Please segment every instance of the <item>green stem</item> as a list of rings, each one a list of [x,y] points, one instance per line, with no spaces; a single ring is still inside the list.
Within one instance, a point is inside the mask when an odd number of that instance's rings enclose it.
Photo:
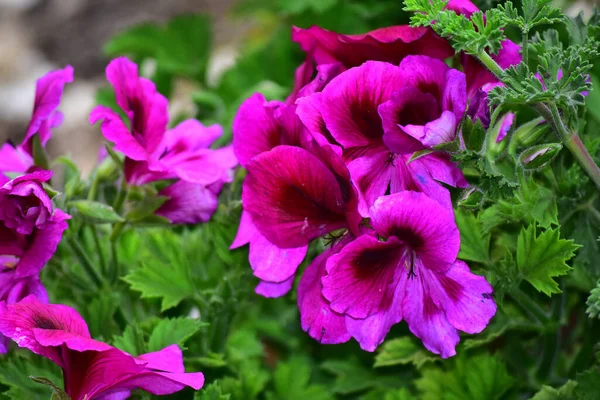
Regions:
[[[480,52],[477,56],[482,64],[489,70],[500,80],[503,73],[503,69],[485,52]]]
[[[123,178],[118,194],[113,207],[116,212],[120,214],[122,210],[123,205],[127,197],[128,193],[128,187],[125,178]]]
[[[538,304],[531,299],[528,295],[524,293],[517,287],[511,290],[509,294],[514,301],[527,313],[535,319],[545,326],[550,322],[550,318],[546,312],[540,308]]]
[[[105,255],[100,241],[98,231],[95,225],[91,224],[90,223],[90,227],[97,251],[101,267],[104,274],[107,272],[107,267]]]
[[[110,239],[111,256],[112,258],[110,275],[111,282],[117,282],[121,275],[121,268],[119,260],[118,253],[116,245],[120,236],[125,225],[121,223],[117,223],[113,228]]]
[[[97,196],[98,189],[99,183],[98,174],[96,173],[93,178],[87,198],[89,200],[95,200]]]
[[[522,45],[521,43],[522,49],[522,58],[523,56],[522,62],[526,65],[528,65],[528,40],[529,42],[528,34],[528,30],[524,29],[522,33]]]
[[[89,277],[99,289],[102,285],[102,280],[96,271],[91,260],[87,255],[85,251],[80,244],[75,238],[71,236],[67,240],[73,251],[80,261],[82,266]]]
[[[600,191],[600,169],[591,156],[583,143],[577,134],[573,133],[565,142],[566,146],[571,152],[596,186]]]
[[[560,352],[561,342],[561,329],[557,329],[554,331],[548,332],[544,337],[544,346],[541,360],[540,361],[537,373],[537,378],[542,382],[546,382],[553,371]],[[552,307],[552,320],[561,324],[563,323],[564,310],[566,299],[566,293],[563,286],[563,291],[557,300],[555,298]]]

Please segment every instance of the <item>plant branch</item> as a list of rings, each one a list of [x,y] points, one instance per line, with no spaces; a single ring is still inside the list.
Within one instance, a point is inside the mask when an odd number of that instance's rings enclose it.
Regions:
[[[99,288],[102,286],[102,280],[96,271],[90,259],[81,245],[73,236],[68,237],[67,241],[75,254],[80,261],[82,266],[88,275],[95,285]]]

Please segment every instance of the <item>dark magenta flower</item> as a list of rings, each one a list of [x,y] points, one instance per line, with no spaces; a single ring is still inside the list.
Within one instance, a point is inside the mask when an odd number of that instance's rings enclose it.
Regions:
[[[383,61],[398,65],[407,55],[424,55],[439,59],[451,57],[454,53],[450,45],[428,28],[415,28],[405,25],[401,25],[378,29],[361,35],[344,35],[315,26],[305,29],[294,27],[292,33],[292,40],[298,43],[305,52],[312,55],[317,65],[340,62],[347,68],[358,66],[369,60]]]
[[[427,349],[445,358],[455,354],[455,347],[459,341],[458,329],[471,334],[481,332],[495,313],[496,306],[492,298],[492,288],[483,277],[472,274],[466,264],[456,259],[460,245],[460,237],[452,212],[423,194],[407,191],[379,198],[371,210],[373,233],[366,233],[340,248],[332,248],[328,256],[316,259],[303,277],[299,289],[299,303],[304,328],[317,340],[326,340],[330,343],[338,343],[354,337],[364,350],[373,351],[383,340],[391,327],[405,318],[411,331],[422,340]],[[312,274],[321,274],[322,280],[315,279]],[[378,240],[377,235],[384,237],[385,241]]]
[[[0,278],[2,285],[0,292],[0,301],[15,303],[30,294],[35,294],[43,301],[47,301],[46,291],[39,280],[39,272],[54,254],[64,231],[68,226],[66,220],[71,217],[58,209],[54,209],[51,201],[41,185],[52,177],[52,171],[37,171],[16,178],[0,187]],[[6,352],[6,344],[4,340],[0,345],[0,352]]]
[[[187,120],[168,130],[168,100],[156,90],[155,85],[149,80],[139,77],[137,65],[123,57],[111,61],[107,68],[107,78],[115,89],[117,103],[127,117],[129,125],[124,122],[118,113],[104,106],[95,107],[90,116],[90,124],[102,120],[101,129],[106,139],[114,143],[116,149],[125,154],[125,176],[129,184],[141,185],[160,180],[175,180],[174,184],[160,193],[171,198],[159,211],[159,215],[165,216],[173,223],[194,223],[205,222],[216,209],[216,199],[224,183],[232,181],[232,170],[238,163],[231,146],[216,150],[209,147],[222,135],[222,128],[217,125],[205,127],[197,120]]]
[[[440,61],[422,56],[407,56],[398,67],[388,63],[371,61],[342,73],[332,80],[321,92],[298,100],[298,115],[312,127],[313,136],[317,137],[314,131],[321,131],[321,144],[329,136],[342,146],[344,157],[360,196],[359,211],[367,218],[369,208],[377,198],[389,192],[393,193],[403,190],[415,190],[423,192],[446,206],[451,207],[449,192],[439,182],[462,187],[467,185],[462,174],[445,153],[433,153],[408,162],[413,152],[455,139],[459,122],[466,110],[465,76],[460,72],[449,68]]]
[[[41,145],[45,146],[52,134],[51,129],[59,126],[63,120],[63,114],[58,110],[65,85],[73,81],[73,69],[70,65],[63,69],[52,71],[40,78],[36,84],[36,91],[32,114],[23,142],[18,147],[5,142],[0,149],[0,185],[8,180],[1,172],[25,172],[34,165],[33,158],[32,141],[36,134],[39,135]]]
[[[188,386],[197,390],[201,388],[204,382],[203,373],[185,373],[181,351],[177,345],[173,345],[156,352],[134,357],[116,348],[91,338],[86,323],[74,309],[65,305],[43,304],[33,296],[29,296],[17,304],[8,305],[4,302],[0,303],[0,332],[14,341],[19,345],[53,361],[62,368],[64,377],[64,391],[74,400],[127,399],[132,390],[139,388],[155,395],[165,395],[177,392]]]

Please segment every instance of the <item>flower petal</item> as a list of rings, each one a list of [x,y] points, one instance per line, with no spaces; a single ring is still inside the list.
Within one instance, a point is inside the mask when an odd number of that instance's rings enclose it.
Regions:
[[[323,287],[323,296],[330,301],[332,309],[339,313],[346,314],[354,318],[363,318],[388,309],[393,300],[395,291],[403,275],[406,271],[403,261],[403,257],[406,247],[394,237],[386,242],[380,242],[375,238],[369,235],[363,235],[344,247],[339,254],[330,257],[327,263],[327,275],[322,279]]]
[[[255,289],[256,293],[264,297],[271,298],[275,298],[283,296],[289,292],[292,288],[294,281],[294,276],[292,276],[284,281],[279,283],[275,282],[261,281],[260,282]]]
[[[186,182],[180,180],[160,191],[158,195],[168,197],[168,200],[164,203],[156,210],[155,214],[167,218],[174,224],[196,224],[209,221],[216,210],[218,206],[218,192],[216,193],[210,188],[203,185]]]

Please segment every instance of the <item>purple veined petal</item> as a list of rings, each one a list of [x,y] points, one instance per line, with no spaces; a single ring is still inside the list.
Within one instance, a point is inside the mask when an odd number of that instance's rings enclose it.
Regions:
[[[391,327],[399,322],[403,319],[402,304],[404,297],[405,287],[408,274],[403,273],[395,289],[392,302],[387,310],[376,313],[364,319],[356,319],[349,316],[345,316],[347,330],[358,343],[363,350],[373,352],[384,340]]]
[[[422,259],[425,267],[437,271],[446,271],[454,262],[458,254],[460,243],[460,235],[454,219],[452,210],[446,208],[424,194],[410,191],[401,192],[379,198],[371,209],[371,223],[374,229],[381,235],[388,238],[395,237],[404,243]]]
[[[101,130],[106,140],[114,143],[114,149],[119,151],[124,154],[129,158],[138,161],[145,160],[147,156],[145,149],[131,133],[129,129],[118,114],[109,108],[104,106],[97,106],[91,113],[89,119],[90,125],[102,120],[101,126]]]
[[[458,122],[453,112],[444,110],[438,118],[427,123],[423,126],[419,126],[411,125],[401,126],[402,130],[421,142],[423,146],[431,148],[442,144],[454,141],[456,137],[456,130]]]
[[[286,280],[282,282],[270,282],[262,280],[260,282],[256,287],[255,290],[256,293],[264,297],[271,298],[275,298],[283,296],[287,294],[292,288],[294,281],[294,276],[292,276]]]
[[[173,178],[178,177],[183,180],[192,183],[204,185],[210,185],[220,181],[230,182],[232,177],[229,171],[239,163],[233,151],[233,146],[228,146],[220,149],[198,149],[188,153],[183,153],[178,155],[166,156],[159,161],[159,168],[154,167],[156,164],[148,166],[151,171],[155,169],[159,172],[166,170],[174,174]]]
[[[423,93],[428,93],[434,96],[434,98],[439,100],[443,99],[445,85],[446,83],[446,73],[451,69],[443,61],[437,60],[429,57],[417,55],[411,55],[403,59],[399,66],[402,72],[402,79],[406,86],[414,87]]]
[[[67,221],[71,216],[56,208],[53,215],[44,226],[44,229],[37,231],[33,238],[33,240],[25,250],[21,256],[16,272],[16,276],[20,278],[37,275],[47,262],[51,259],[55,252],[62,237],[63,232],[69,227]]]
[[[20,279],[13,279],[12,286],[6,297],[1,299],[9,304],[13,304],[18,302],[30,295],[34,295],[41,303],[48,303],[49,300],[47,292],[40,280],[38,276],[32,276]]]
[[[25,173],[33,164],[33,160],[31,156],[20,148],[15,148],[10,144],[6,143],[0,147],[0,186],[7,182],[2,182],[2,172]]]
[[[455,348],[460,339],[457,331],[448,321],[443,312],[434,302],[430,295],[428,285],[422,272],[425,268],[419,268],[419,271],[414,278],[406,280],[406,290],[402,306],[403,314],[411,332],[416,336],[421,339],[425,347],[430,351],[441,356],[443,358],[447,358],[456,354]]]
[[[176,126],[165,133],[163,140],[155,153],[157,158],[161,157],[165,151],[178,154],[183,153],[189,153],[199,149],[208,149],[218,138],[222,136],[223,129],[220,125],[216,124],[209,126],[205,126],[197,120],[193,119],[189,119],[180,123]]]
[[[455,69],[451,69],[446,72],[444,90],[442,100],[441,102],[443,109],[453,112],[457,123],[461,120],[467,109],[467,93],[466,74]]]
[[[299,97],[303,97],[298,93],[306,86],[310,83],[313,75],[314,69],[313,57],[311,53],[308,53],[304,62],[296,69],[294,79],[294,86],[291,93],[288,97],[285,102],[288,105],[294,104]]]
[[[13,180],[0,188],[0,192],[5,196],[0,209],[0,218],[8,228],[15,229],[19,234],[29,235],[36,229],[44,229],[46,223],[52,214],[53,208],[52,201],[45,191],[41,183],[35,180],[23,180],[17,183]]]
[[[356,159],[348,164],[348,168],[353,181],[357,188],[359,195],[358,211],[364,217],[370,217],[369,208],[374,204],[375,200],[386,193],[389,187],[394,171],[393,158],[391,162],[389,158],[394,156],[390,153],[382,149],[382,151],[373,151],[369,154]]]
[[[496,139],[496,143],[501,142],[505,138],[509,131],[512,127],[516,114],[511,112],[507,112],[501,119],[498,124],[498,133]]]
[[[418,141],[424,136],[424,132],[416,133],[416,129],[420,125],[423,132],[422,126],[439,117],[441,110],[437,99],[431,93],[423,93],[415,87],[408,87],[401,88],[392,94],[392,98],[378,107],[378,112],[382,120],[382,124],[384,131],[383,140],[388,149],[397,154],[410,154],[423,149],[423,145]],[[403,126],[415,127],[412,131],[408,132]]]
[[[36,92],[34,105],[31,119],[27,128],[25,137],[20,147],[27,154],[32,155],[32,146],[31,141],[37,132],[40,136],[40,142],[44,147],[51,136],[50,128],[58,126],[62,121],[60,114],[54,113],[60,104],[65,84],[73,82],[73,67],[67,66],[63,69],[50,72],[36,82]]]
[[[462,172],[455,163],[453,163],[449,155],[440,152],[436,152],[419,158],[410,162],[408,165],[411,170],[418,174],[418,171],[427,171],[430,176],[437,181],[454,187],[465,188],[469,186]],[[439,201],[436,196],[423,190],[423,192],[427,193],[441,204],[446,204],[442,201]]]
[[[54,342],[64,341],[77,337],[97,343],[91,339],[86,323],[75,310],[68,306],[43,304],[32,294],[18,303],[8,305],[4,302],[0,302],[0,333],[16,342],[19,347],[24,347],[35,353],[51,359],[60,365],[64,365],[57,349],[48,348],[37,340],[44,335],[41,331],[52,332]],[[101,345],[91,345],[93,349],[101,349]]]
[[[242,213],[240,224],[236,238],[229,249],[234,249],[249,244],[249,262],[253,270],[255,275],[265,283],[261,288],[261,292],[266,292],[267,289],[273,289],[265,284],[283,283],[293,277],[298,267],[304,259],[308,250],[308,246],[303,246],[295,248],[281,248],[268,241],[256,228],[249,213],[245,209]],[[281,285],[278,290],[283,290]],[[257,293],[261,294],[257,289]]]
[[[480,10],[469,0],[450,0],[445,7],[448,9],[454,11],[458,14],[464,15],[469,19],[471,15]]]
[[[149,154],[153,154],[159,146],[167,129],[168,119],[168,100],[157,91],[155,85],[147,79],[139,77],[137,65],[124,57],[118,57],[110,62],[106,69],[106,77],[115,90],[117,104],[127,115],[131,123],[130,133],[145,151]]]
[[[493,299],[493,289],[483,276],[479,276],[472,273],[464,262],[457,260],[451,268],[445,273],[440,274],[422,269],[421,273],[428,282],[429,294],[436,306],[443,311],[448,322],[456,329],[472,334],[480,333],[487,325],[496,312],[496,305]]]
[[[216,193],[209,187],[180,180],[160,191],[158,195],[168,197],[168,200],[159,207],[154,214],[167,218],[174,224],[196,224],[209,221],[216,210],[218,206],[218,190]]]
[[[322,93],[314,93],[313,95],[301,98],[297,100],[297,104],[296,113],[311,135],[318,145],[322,146],[327,145],[338,145],[336,141],[328,130],[322,115],[321,113],[322,103]]]
[[[280,144],[280,136],[277,121],[272,114],[271,110],[265,107],[267,101],[263,95],[259,93],[255,94],[243,102],[237,112],[233,122],[233,146],[235,154],[243,168],[254,156],[270,150]]]
[[[245,180],[242,195],[244,207],[250,214],[259,231],[272,243],[283,248],[299,247],[307,245],[310,241],[331,231],[346,227],[346,203],[349,199],[349,193],[343,193],[335,176],[322,161],[307,151],[297,147],[279,146],[271,151],[258,155],[247,164],[248,174]]]
[[[329,64],[324,64],[316,66],[317,72],[316,77],[309,83],[300,90],[298,94],[298,99],[304,97],[320,92],[330,83],[332,79],[344,72],[346,69],[342,63],[333,63]]]
[[[352,68],[333,79],[323,90],[321,112],[327,127],[335,139],[346,149],[368,147],[381,143],[383,132],[382,122],[377,110],[379,105],[389,100],[394,92],[404,85],[402,69],[389,63],[370,61],[359,67]]]
[[[404,263],[407,247],[395,238],[391,238],[386,242],[381,242],[369,235],[362,235],[344,247],[341,252],[329,258],[326,265],[327,275],[323,277],[323,296],[330,301],[331,308],[335,311],[356,318],[365,318],[377,313],[388,310],[393,300],[396,289],[406,271]]]
[[[396,65],[406,56],[412,54],[423,54],[442,59],[452,56],[454,52],[447,42],[436,35],[430,29],[422,28],[413,28],[406,25],[401,25],[378,29],[361,35],[344,35],[315,26],[305,29],[293,27],[292,34],[292,40],[298,43],[305,52],[313,54],[317,65],[340,62],[348,68],[358,66],[369,60],[384,61]]]
[[[332,310],[329,303],[322,294],[322,290],[323,286],[321,280],[326,273],[326,264],[328,259],[343,247],[344,243],[340,243],[332,248],[327,249],[317,257],[313,261],[305,270],[298,286],[298,306],[300,311],[301,323],[302,329],[307,332],[309,336],[323,344],[335,344],[347,342],[351,337],[347,330],[344,316]]]

